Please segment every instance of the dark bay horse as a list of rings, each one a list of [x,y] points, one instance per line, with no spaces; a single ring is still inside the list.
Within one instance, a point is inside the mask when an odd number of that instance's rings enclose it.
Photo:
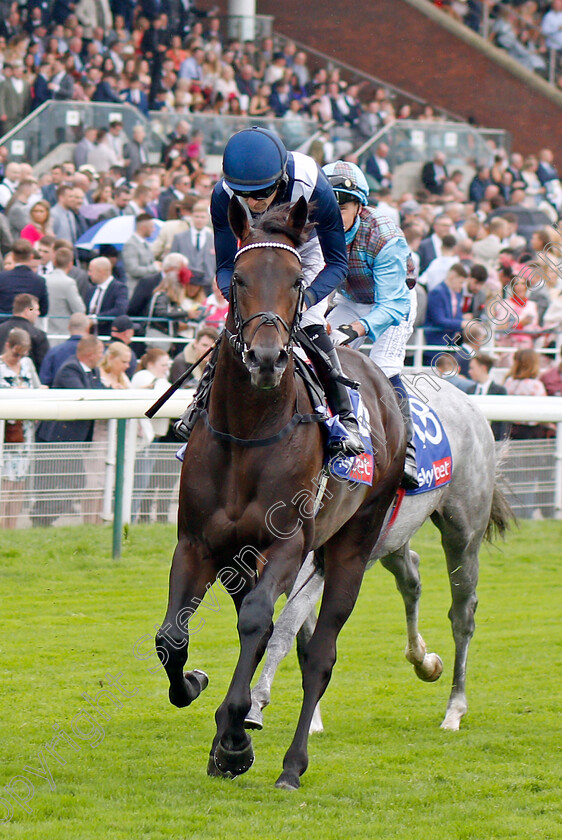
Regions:
[[[233,197],[229,209],[229,223],[240,244],[230,291],[230,310],[220,348],[208,408],[195,427],[185,455],[180,484],[178,540],[172,563],[167,613],[156,638],[157,651],[168,675],[170,701],[179,708],[191,704],[207,684],[206,675],[197,670],[183,673],[188,653],[189,621],[209,586],[218,578],[233,598],[238,614],[240,653],[227,694],[216,713],[217,732],[212,743],[208,774],[233,777],[247,771],[253,762],[252,743],[243,723],[251,705],[250,682],[271,635],[274,606],[280,594],[289,589],[308,551],[315,550],[324,570],[324,592],[316,628],[306,648],[303,666],[303,702],[294,738],[286,754],[277,787],[297,789],[308,764],[307,743],[310,723],[317,703],[327,687],[336,657],[336,640],[357,599],[363,575],[402,476],[405,448],[405,426],[392,388],[385,376],[362,354],[342,347],[341,360],[345,375],[361,382],[361,393],[370,414],[370,425],[376,446],[373,485],[353,484],[330,477],[326,502],[315,518],[303,514],[315,497],[324,459],[323,433],[315,419],[304,385],[294,377],[292,345],[302,300],[302,274],[298,248],[306,239],[307,204],[302,197],[293,207],[267,212],[253,228],[242,206]]]

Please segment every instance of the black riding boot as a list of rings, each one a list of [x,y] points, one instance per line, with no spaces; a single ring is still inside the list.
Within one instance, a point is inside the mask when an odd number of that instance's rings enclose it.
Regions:
[[[333,444],[330,449],[330,456],[342,455],[346,456],[362,454],[366,451],[359,432],[358,423],[353,413],[351,401],[348,390],[341,380],[345,379],[337,353],[324,327],[320,325],[313,325],[302,328],[301,332],[305,333],[304,339],[300,343],[312,362],[317,373],[324,387],[328,404],[333,414],[337,415],[348,433],[348,438]]]
[[[180,419],[174,425],[173,429],[176,436],[181,440],[188,442],[194,427],[200,415],[201,411],[207,407],[210,392],[214,376],[219,348],[218,344],[211,354],[210,358],[205,367],[192,401]]]
[[[390,378],[390,381],[394,388],[397,395],[402,415],[405,423],[407,436],[407,442],[403,476],[401,484],[403,488],[413,490],[419,487],[414,436],[414,430],[409,401],[406,391],[399,374]]]

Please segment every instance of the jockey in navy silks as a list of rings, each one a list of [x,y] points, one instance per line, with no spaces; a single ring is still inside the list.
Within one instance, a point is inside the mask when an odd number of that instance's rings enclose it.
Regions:
[[[299,326],[306,336],[305,348],[325,388],[327,400],[333,414],[338,415],[347,432],[346,440],[335,442],[330,454],[361,454],[364,448],[343,376],[338,356],[326,331],[325,300],[345,279],[347,272],[347,251],[342,221],[334,191],[322,171],[311,157],[298,152],[288,152],[280,139],[268,129],[254,127],[240,131],[231,137],[225,148],[223,160],[223,176],[214,188],[211,205],[217,263],[217,282],[224,296],[228,299],[238,243],[228,223],[228,204],[235,194],[252,217],[259,216],[272,206],[285,203],[294,204],[302,195],[309,204],[309,221],[315,225],[309,241],[299,248],[302,263],[305,309]],[[207,399],[213,366],[208,364],[193,403],[175,427],[177,436],[187,441]]]

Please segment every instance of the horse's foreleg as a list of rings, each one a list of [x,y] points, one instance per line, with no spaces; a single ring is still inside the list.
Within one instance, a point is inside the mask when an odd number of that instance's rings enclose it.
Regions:
[[[321,608],[315,630],[306,650],[303,674],[303,701],[299,719],[293,740],[284,758],[283,771],[276,783],[277,787],[295,791],[300,785],[300,776],[306,771],[308,764],[307,744],[310,725],[317,705],[328,685],[336,658],[336,642],[338,634],[351,613],[357,598],[365,567],[363,563],[354,557],[343,564],[340,559],[331,566],[329,562],[329,553],[326,549],[326,568],[325,585]]]
[[[452,597],[452,603],[449,613],[455,645],[455,657],[452,690],[448,701],[446,713],[441,728],[454,731],[459,729],[461,720],[468,710],[466,695],[466,671],[469,645],[475,629],[475,613],[478,601],[476,594],[476,588],[478,580],[478,550],[480,543],[473,540],[461,553],[458,549],[458,543],[450,541],[443,535],[443,545],[445,550]]]
[[[313,606],[297,635],[297,654],[301,671],[303,673],[306,660],[306,649],[314,632],[316,625],[316,614]],[[309,734],[321,733],[324,731],[320,708],[320,704],[317,702],[312,718],[309,729]],[[319,591],[318,598],[320,597],[323,587],[323,579],[322,586]]]
[[[214,743],[214,763],[222,775],[235,776],[247,771],[253,762],[253,752],[250,738],[245,730],[244,722],[251,705],[250,682],[273,629],[272,619],[275,602],[290,579],[292,569],[303,552],[303,536],[300,532],[294,539],[278,543],[267,553],[267,563],[256,586],[244,599],[240,607],[238,622],[238,630],[240,642],[240,654],[227,695],[216,713],[217,733]]]
[[[170,702],[177,707],[185,707],[195,700],[208,683],[208,678],[204,672],[196,670],[184,674],[183,668],[187,660],[189,635],[198,632],[201,620],[194,619],[193,626],[188,627],[188,623],[205,594],[207,584],[211,582],[212,576],[209,563],[201,561],[189,543],[180,540],[174,553],[170,575],[168,608],[163,622],[156,635],[156,650],[168,676],[170,684],[169,693]]]
[[[394,575],[397,588],[402,596],[404,602],[407,626],[407,644],[405,652],[406,659],[413,665],[416,675],[421,679],[429,682],[437,680],[441,675],[443,668],[443,662],[437,653],[427,653],[426,645],[418,630],[418,623],[419,601],[421,593],[421,583],[419,573],[419,556],[411,550],[407,542],[401,549],[381,559],[381,564]]]
[[[266,649],[266,659],[259,680],[251,692],[252,704],[245,720],[246,729],[261,729],[263,725],[262,710],[269,704],[272,681],[282,659],[288,655],[297,634],[297,650],[302,671],[302,651],[312,635],[315,625],[314,607],[319,599],[323,588],[323,578],[314,571],[313,555],[311,553],[301,567],[287,602],[279,616]],[[315,721],[315,731],[322,731],[321,719]]]

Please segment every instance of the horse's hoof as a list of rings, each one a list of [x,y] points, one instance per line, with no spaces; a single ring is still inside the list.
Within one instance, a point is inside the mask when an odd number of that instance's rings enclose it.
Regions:
[[[290,791],[294,791],[300,789],[300,782],[299,777],[295,774],[287,771],[283,771],[283,772],[275,783],[275,787],[279,789]]]
[[[197,685],[199,689],[199,693],[206,689],[209,683],[209,679],[207,674],[201,670],[195,669],[193,671],[184,673],[185,679]]]
[[[224,774],[220,772],[215,763],[214,755],[210,754],[207,766],[207,775],[211,777],[216,777],[225,778]]]
[[[253,703],[244,720],[244,727],[248,730],[263,730],[263,715],[262,711],[257,703]]]
[[[250,738],[247,745],[242,750],[230,750],[224,747],[220,741],[215,748],[214,759],[216,767],[222,776],[229,778],[234,778],[248,771],[254,762],[254,754]]]
[[[418,665],[414,664],[414,669],[417,676],[422,680],[428,682],[432,682],[439,679],[443,670],[443,662],[439,655],[435,653],[430,653],[425,656],[422,664]]]
[[[170,686],[169,693],[169,699],[171,704],[179,708],[184,708],[190,705],[208,685],[209,681],[206,673],[199,670],[192,670],[194,671],[184,673],[184,684],[178,691]]]
[[[441,724],[442,729],[450,731],[459,731],[461,721],[468,709],[466,700],[460,698],[449,703],[444,720]]]

